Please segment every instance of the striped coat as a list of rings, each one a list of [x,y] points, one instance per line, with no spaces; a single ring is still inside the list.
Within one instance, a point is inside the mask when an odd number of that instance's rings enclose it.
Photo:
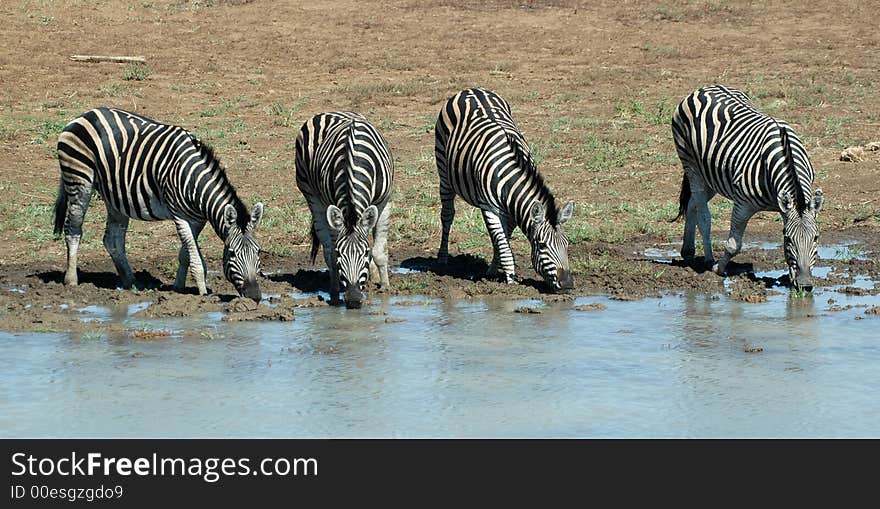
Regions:
[[[206,294],[205,275],[206,268],[197,241],[201,231],[208,222],[224,242],[223,272],[239,293],[259,301],[261,296],[257,279],[259,267],[259,248],[253,232],[262,217],[263,205],[258,202],[250,212],[238,197],[214,152],[182,127],[162,123],[138,114],[114,108],[101,107],[91,110],[72,120],[60,134],[57,147],[61,174],[61,181],[55,208],[55,233],[64,231],[68,250],[68,263],[65,279],[66,284],[78,284],[77,260],[83,220],[93,192],[97,190],[105,203],[108,215],[104,244],[114,263],[124,288],[130,288],[135,282],[125,251],[125,235],[130,218],[150,221],[173,220],[182,244],[178,257],[180,263],[175,284],[176,288],[183,289],[188,271],[194,278],[200,294]]]
[[[743,233],[750,218],[759,211],[775,211],[781,214],[784,225],[784,249],[792,283],[798,287],[811,289],[811,269],[817,258],[818,236],[817,214],[825,198],[821,191],[813,188],[814,172],[804,145],[789,124],[760,112],[743,92],[719,85],[699,89],[681,101],[673,116],[672,128],[675,145],[685,171],[679,202],[679,217],[685,216],[685,231],[681,254],[687,259],[693,258],[695,250],[695,231],[698,225],[704,244],[705,261],[717,272],[723,274],[731,258],[741,250]],[[724,245],[725,255],[715,265],[711,245],[711,220],[707,203],[717,193],[734,202],[729,236]]]
[[[448,237],[455,214],[454,201],[456,194],[469,204],[480,208],[493,245],[494,256],[488,273],[502,276],[508,283],[515,280],[514,256],[509,243],[513,228],[518,226],[526,235],[532,247],[532,266],[554,291],[574,287],[568,260],[568,241],[562,225],[572,217],[574,205],[570,201],[560,208],[537,168],[525,139],[514,122],[509,104],[498,95],[485,89],[473,88],[461,92],[450,98],[441,109],[435,128],[435,155],[440,183],[442,236],[437,260],[442,264],[448,260]]]
[[[309,205],[312,215],[312,259],[316,256],[319,244],[323,247],[324,258],[331,274],[331,298],[336,301],[340,291],[344,292],[344,300],[348,307],[360,307],[365,299],[366,284],[370,276],[384,288],[389,286],[387,270],[387,235],[393,177],[393,163],[389,148],[378,130],[361,115],[350,112],[333,112],[316,115],[304,123],[296,140],[296,183]]]

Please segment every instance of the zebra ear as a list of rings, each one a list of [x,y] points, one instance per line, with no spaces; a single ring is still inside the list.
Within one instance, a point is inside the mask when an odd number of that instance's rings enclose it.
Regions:
[[[533,223],[537,225],[543,223],[545,220],[545,209],[541,203],[535,202],[530,209],[530,217]]]
[[[224,208],[223,217],[226,224],[231,227],[235,225],[237,220],[237,212],[235,208],[232,204],[227,204]]]
[[[821,208],[824,203],[824,195],[820,188],[814,191],[813,199],[811,202],[811,208],[813,209],[814,213],[818,213],[821,209]]]
[[[378,210],[375,205],[371,205],[364,211],[360,219],[360,226],[365,229],[373,228],[376,224],[378,219]]]
[[[779,201],[780,209],[785,213],[790,212],[793,207],[794,203],[792,196],[787,193],[781,196]]]
[[[263,211],[264,207],[262,203],[258,202],[253,208],[251,214],[251,224],[254,228],[260,224],[263,216]]]
[[[559,212],[558,217],[558,224],[562,224],[570,220],[573,215],[574,209],[574,201],[568,201],[562,208]]]
[[[344,224],[344,220],[342,211],[334,205],[328,205],[326,212],[327,221],[331,229],[336,230],[336,231],[341,230]]]

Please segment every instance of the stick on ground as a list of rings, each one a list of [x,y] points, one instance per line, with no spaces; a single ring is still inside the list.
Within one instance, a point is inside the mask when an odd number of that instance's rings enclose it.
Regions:
[[[91,62],[105,62],[128,63],[145,63],[145,58],[141,56],[112,56],[90,55],[71,55],[70,59],[74,61]]]

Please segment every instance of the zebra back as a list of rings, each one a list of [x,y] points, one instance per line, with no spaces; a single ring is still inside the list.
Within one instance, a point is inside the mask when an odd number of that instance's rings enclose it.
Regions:
[[[674,140],[680,157],[685,165],[699,171],[711,189],[734,201],[746,202],[761,210],[779,210],[782,197],[788,195],[795,199],[799,211],[803,211],[812,198],[813,169],[804,147],[794,131],[786,122],[772,118],[760,111],[742,91],[717,85],[699,89],[683,100],[676,109],[672,124]]]
[[[68,194],[76,193],[77,186],[94,186],[100,193],[108,208],[129,217],[144,220],[162,220],[176,217],[202,223],[209,222],[223,240],[227,235],[222,211],[228,203],[236,209],[238,225],[244,228],[251,220],[249,212],[230,182],[221,163],[210,146],[200,141],[187,130],[179,126],[162,123],[145,116],[115,108],[100,107],[89,111],[70,122],[59,136],[58,149],[62,183]]]
[[[303,124],[296,142],[296,183],[307,199],[316,199],[325,205],[334,204],[343,211],[348,228],[371,205],[376,205],[381,209],[390,198],[393,178],[393,162],[386,142],[379,132],[360,114],[349,112],[332,112],[317,115]]]

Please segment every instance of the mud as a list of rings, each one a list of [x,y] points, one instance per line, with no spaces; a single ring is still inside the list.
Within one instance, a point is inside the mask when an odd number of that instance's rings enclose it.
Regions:
[[[225,321],[294,321],[297,308],[330,305],[325,298],[330,279],[324,267],[311,265],[305,252],[294,256],[265,258],[260,283],[265,299],[259,304],[237,296],[232,287],[218,272],[208,272],[209,295],[199,296],[192,287],[177,293],[171,285],[173,277],[165,272],[176,260],[170,257],[155,257],[137,263],[144,268],[136,273],[137,288],[130,290],[117,289],[117,279],[109,260],[82,264],[79,287],[63,286],[62,259],[55,264],[41,263],[6,264],[0,268],[0,331],[46,331],[121,332],[119,326],[89,319],[89,306],[116,309],[137,306],[131,316],[144,319],[166,319],[221,312]],[[487,260],[470,254],[453,256],[445,267],[437,265],[433,258],[416,253],[394,253],[390,277],[391,289],[381,294],[375,286],[368,289],[369,298],[418,296],[414,299],[394,299],[393,306],[424,305],[427,298],[462,300],[491,298],[551,302],[569,302],[579,297],[605,295],[614,300],[633,300],[685,292],[727,296],[740,301],[761,304],[769,295],[787,291],[788,277],[784,272],[781,249],[746,248],[731,264],[726,280],[705,268],[700,260],[689,266],[679,259],[650,257],[642,254],[655,246],[647,242],[622,245],[583,243],[571,246],[572,260],[605,260],[593,268],[588,262],[575,276],[576,287],[568,293],[552,293],[532,270],[520,266],[520,281],[511,285],[486,276]],[[824,277],[815,277],[815,287],[844,286],[843,293],[852,295],[876,295],[880,288],[857,285],[857,274],[875,281],[880,279],[880,269],[873,259],[841,260],[820,260],[817,266],[830,267]],[[853,239],[871,259],[878,243],[870,236]],[[538,307],[530,306],[518,312],[541,312]],[[600,306],[582,305],[578,309],[601,310]],[[397,320],[388,316],[388,324]]]
[[[34,2],[26,9],[3,3],[2,47],[15,49],[15,57],[0,55],[2,95],[0,215],[0,330],[87,330],[113,327],[99,321],[83,321],[80,309],[90,306],[117,308],[148,303],[135,317],[165,319],[215,311],[237,319],[289,319],[298,307],[329,305],[318,299],[287,303],[288,295],[327,291],[327,274],[308,262],[308,228],[291,226],[307,209],[293,183],[291,148],[294,129],[315,112],[342,109],[358,110],[376,121],[391,145],[399,171],[395,176],[397,233],[390,242],[392,289],[381,295],[372,287],[369,297],[416,296],[462,300],[492,298],[569,302],[580,296],[607,295],[615,300],[632,300],[680,292],[714,295],[734,292],[738,298],[758,301],[788,281],[754,274],[783,268],[782,250],[747,249],[737,257],[728,282],[702,267],[643,253],[669,241],[657,214],[637,214],[641,206],[675,205],[682,173],[667,128],[671,106],[697,86],[718,79],[749,91],[773,113],[794,123],[805,138],[827,202],[821,214],[823,244],[854,238],[867,253],[878,253],[877,171],[880,151],[873,150],[878,106],[876,32],[862,21],[871,9],[858,3],[840,9],[819,3],[801,6],[796,17],[785,2],[697,6],[692,2],[619,2],[594,6],[576,2],[377,2],[364,19],[363,2],[338,1],[316,9],[306,4],[275,2],[271,23],[266,23],[265,3],[242,0],[202,2],[158,1],[135,3]],[[51,241],[51,218],[22,215],[52,206],[58,175],[54,148],[58,127],[86,109],[102,105],[116,106],[186,125],[219,150],[241,197],[265,199],[269,212],[258,238],[277,255],[263,257],[262,291],[268,300],[255,309],[235,309],[235,292],[219,273],[218,240],[208,231],[200,237],[209,266],[209,296],[172,290],[178,245],[170,224],[133,222],[127,245],[139,289],[116,290],[117,277],[100,241],[103,204],[94,204],[86,231],[97,244],[81,250],[81,286],[63,287],[63,242]],[[439,212],[439,203],[424,189],[435,188],[432,123],[443,100],[467,85],[492,88],[510,100],[523,131],[542,156],[540,168],[560,200],[575,199],[582,225],[610,242],[575,242],[570,251],[577,285],[570,293],[552,294],[530,268],[522,237],[514,241],[520,281],[510,286],[485,277],[486,259],[454,250],[449,266],[435,266],[432,256],[439,240],[439,226],[417,221],[417,212]],[[120,65],[70,63],[67,55],[109,47],[127,55],[152,47],[147,77],[129,79]],[[816,286],[857,286],[856,274],[879,280],[874,260],[835,260],[826,278],[817,278]],[[780,224],[768,213],[751,220],[745,240],[781,241]],[[839,162],[840,147],[858,144],[867,149],[862,162]],[[199,45],[180,44],[180,26],[198,35]],[[726,217],[712,223],[716,242],[729,225]],[[455,225],[451,245],[474,240]],[[634,232],[624,240],[601,233],[607,230]],[[498,37],[512,29],[531,38]],[[787,54],[789,64],[781,68],[778,55]],[[731,58],[748,64],[731,70]],[[337,34],[352,33],[354,46]]]
[[[580,305],[573,308],[577,311],[602,311],[607,309],[607,306],[601,303],[592,303],[590,304]]]

